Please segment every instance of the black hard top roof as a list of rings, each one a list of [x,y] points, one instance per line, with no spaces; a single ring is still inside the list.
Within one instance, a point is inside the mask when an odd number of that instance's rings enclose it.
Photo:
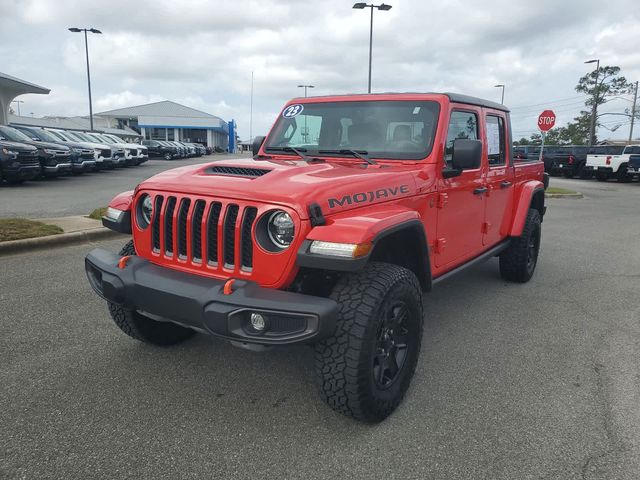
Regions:
[[[336,95],[324,95],[305,97],[297,97],[296,100],[298,100],[328,97],[362,96],[391,95],[405,95],[409,94],[418,95],[443,95],[448,97],[451,102],[460,103],[484,107],[508,112],[510,111],[505,105],[494,102],[476,97],[456,93],[444,92],[379,92],[375,93],[340,94]]]

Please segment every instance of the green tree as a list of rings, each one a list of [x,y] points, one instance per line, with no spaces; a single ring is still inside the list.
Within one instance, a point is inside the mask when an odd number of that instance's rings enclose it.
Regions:
[[[580,78],[575,90],[580,93],[585,93],[588,97],[585,103],[586,106],[592,107],[595,99],[597,107],[606,102],[610,97],[629,93],[632,89],[632,84],[629,83],[624,76],[619,76],[620,67],[616,66],[601,66],[597,74],[598,84],[596,89],[596,72],[595,70]]]

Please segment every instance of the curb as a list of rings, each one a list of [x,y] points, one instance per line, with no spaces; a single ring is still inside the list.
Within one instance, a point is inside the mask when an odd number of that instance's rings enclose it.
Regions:
[[[101,226],[101,228],[68,233],[57,234],[48,236],[9,241],[5,242],[0,242],[0,256],[53,247],[70,245],[75,244],[88,243],[94,241],[127,236]]]
[[[582,193],[578,192],[576,193],[569,194],[553,193],[545,193],[545,198],[566,198],[579,199],[584,198]]]

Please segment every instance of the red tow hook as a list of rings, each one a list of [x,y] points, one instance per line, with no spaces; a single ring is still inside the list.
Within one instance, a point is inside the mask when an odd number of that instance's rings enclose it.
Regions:
[[[225,282],[223,289],[223,294],[225,295],[229,295],[234,292],[233,291],[233,285],[236,279],[232,278]]]
[[[118,264],[118,268],[120,269],[124,269],[125,268],[128,261],[131,257],[132,256],[124,256],[119,260]]]

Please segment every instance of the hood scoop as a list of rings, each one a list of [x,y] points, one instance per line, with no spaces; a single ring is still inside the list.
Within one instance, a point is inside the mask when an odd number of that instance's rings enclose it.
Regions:
[[[266,174],[272,170],[268,169],[263,169],[242,167],[228,166],[212,166],[205,169],[204,172],[205,174],[214,175],[224,175],[229,176],[248,177],[252,178],[259,177]]]

